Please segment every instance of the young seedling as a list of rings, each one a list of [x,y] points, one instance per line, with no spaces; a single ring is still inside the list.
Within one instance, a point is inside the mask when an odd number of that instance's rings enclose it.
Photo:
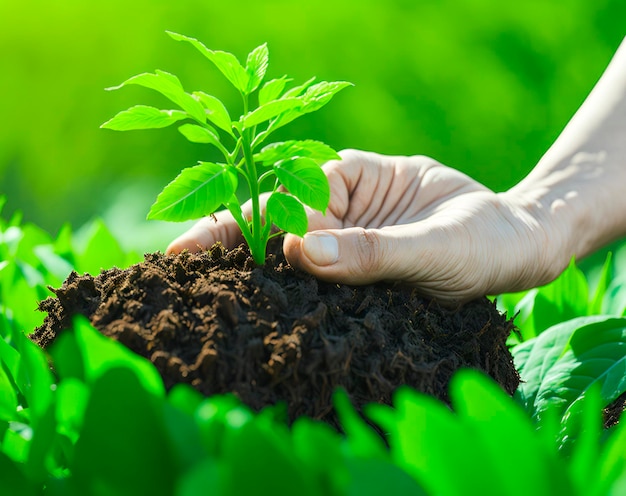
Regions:
[[[159,70],[134,76],[109,91],[129,85],[137,85],[157,90],[180,108],[165,110],[143,105],[134,106],[117,114],[100,127],[119,131],[167,127],[179,123],[179,131],[191,142],[208,144],[217,148],[224,157],[225,163],[200,162],[195,166],[184,169],[159,195],[149,211],[148,219],[183,221],[207,216],[224,207],[230,211],[239,226],[257,265],[265,263],[267,240],[281,232],[271,234],[273,224],[281,231],[303,236],[307,230],[307,218],[304,205],[325,213],[330,197],[328,181],[321,168],[322,163],[339,157],[333,149],[321,142],[312,140],[279,142],[263,145],[272,132],[303,115],[320,109],[340,90],[352,84],[347,82],[316,82],[312,79],[286,90],[291,79],[285,76],[263,83],[268,66],[268,49],[266,44],[257,47],[248,56],[244,67],[232,53],[211,50],[196,39],[168,31],[173,40],[188,42],[215,65],[242,96],[243,114],[233,121],[229,112],[219,99],[202,91],[186,92],[175,75]],[[251,217],[246,218],[236,194],[240,177],[246,182],[251,202]],[[262,181],[271,179],[273,183],[263,214],[259,198]],[[255,93],[257,106],[253,107],[252,97]]]

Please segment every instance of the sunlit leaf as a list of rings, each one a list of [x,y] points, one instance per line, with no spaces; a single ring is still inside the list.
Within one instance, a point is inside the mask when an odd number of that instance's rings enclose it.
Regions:
[[[199,100],[206,109],[207,113],[207,118],[214,124],[221,129],[233,136],[231,119],[228,111],[222,102],[218,98],[200,91],[196,91],[192,95]]]
[[[265,146],[255,157],[256,161],[272,165],[281,160],[286,160],[295,158],[306,157],[318,162],[325,162],[329,160],[337,160],[341,158],[337,152],[324,143],[318,141],[310,140],[298,141],[292,140],[290,141],[275,143]]]
[[[202,126],[191,124],[184,124],[177,129],[191,142],[217,145],[220,141],[216,130],[207,125]]]
[[[267,70],[269,57],[267,44],[265,43],[254,49],[249,55],[248,54],[246,69],[249,79],[246,91],[247,94],[251,93],[256,90],[264,78]]]
[[[303,103],[299,98],[292,98],[288,99],[273,100],[252,111],[244,116],[243,123],[244,129],[250,128],[276,117],[277,116],[288,111],[301,107]]]
[[[233,85],[242,93],[247,93],[250,78],[246,70],[234,55],[230,53],[221,51],[216,51],[209,49],[201,42],[194,38],[168,31],[168,35],[177,41],[185,41],[191,44],[201,53],[212,62]]]
[[[178,121],[188,118],[188,115],[184,112],[176,110],[161,110],[157,108],[143,105],[137,105],[119,113],[99,127],[103,128],[121,131],[146,129],[163,128],[168,126]]]
[[[290,195],[279,192],[275,192],[267,199],[266,214],[270,222],[282,230],[302,237],[307,232],[308,220],[304,208],[300,202]]]
[[[305,204],[321,212],[325,212],[330,199],[330,189],[327,177],[317,163],[313,160],[309,158],[304,157],[280,162],[273,167],[276,175],[287,190]]]
[[[185,92],[178,78],[174,75],[164,71],[158,70],[153,73],[144,73],[134,76],[117,86],[108,88],[106,90],[114,90],[129,85],[137,85],[152,89],[160,93],[178,105],[192,117],[201,122],[205,122],[206,118],[203,106],[189,94]]]
[[[259,91],[258,100],[259,106],[261,106],[280,97],[280,95],[284,89],[286,84],[292,80],[292,79],[286,76],[276,79],[270,80],[263,85]]]
[[[184,169],[159,195],[156,202],[152,206],[148,215],[148,219],[153,219],[173,221],[182,221],[204,217],[214,212],[223,204],[230,200],[237,187],[237,175],[232,169],[226,166],[202,161],[199,165]]]

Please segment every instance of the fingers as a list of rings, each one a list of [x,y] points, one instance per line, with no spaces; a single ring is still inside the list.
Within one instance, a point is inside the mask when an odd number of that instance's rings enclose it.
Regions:
[[[214,244],[219,241],[228,248],[233,248],[239,244],[243,239],[239,227],[228,210],[215,213],[214,217],[206,217],[197,222],[194,226],[171,242],[166,251],[167,254],[176,254],[181,252],[187,250],[193,253],[208,249]]]
[[[383,280],[402,279],[404,275],[402,267],[411,263],[411,259],[404,258],[402,242],[394,230],[366,229],[359,227],[337,229],[309,232],[302,238],[287,234],[284,244],[284,252],[289,263],[310,273],[323,280],[351,284],[366,284]]]

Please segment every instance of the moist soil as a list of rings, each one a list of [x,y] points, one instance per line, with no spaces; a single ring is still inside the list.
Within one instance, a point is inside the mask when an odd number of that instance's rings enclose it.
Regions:
[[[96,276],[71,274],[54,296],[41,302],[39,309],[48,313],[43,324],[31,337],[44,348],[51,344],[57,335],[70,327],[73,315],[82,314],[103,334],[110,336],[151,361],[159,371],[167,389],[178,383],[187,383],[206,395],[233,393],[255,410],[278,403],[285,403],[289,422],[303,414],[338,426],[331,400],[334,389],[343,387],[357,409],[370,402],[390,404],[394,390],[404,384],[446,401],[449,378],[462,366],[486,371],[511,395],[520,381],[505,342],[515,326],[486,298],[477,299],[456,309],[441,308],[435,301],[419,297],[412,289],[388,284],[353,286],[323,282],[288,265],[278,247],[264,266],[256,266],[243,246],[229,252],[217,244],[209,252],[166,256],[159,253],[147,254],[144,261],[124,270],[113,268]]]

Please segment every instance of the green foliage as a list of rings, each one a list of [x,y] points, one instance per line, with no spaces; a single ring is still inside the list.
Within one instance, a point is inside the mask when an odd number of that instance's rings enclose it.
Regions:
[[[554,281],[544,286],[526,291],[501,295],[497,299],[498,307],[514,319],[520,330],[523,341],[537,336],[553,325],[578,317],[605,314],[617,316],[626,315],[626,273],[613,277],[612,255],[609,253],[600,269],[594,291],[592,291],[586,276],[576,265],[573,259],[565,271]],[[512,335],[513,344],[517,341]]]
[[[604,431],[599,411],[626,390],[626,317],[595,315],[562,322],[511,349],[523,381],[513,400],[490,379],[477,371],[465,370],[454,375],[450,389],[451,407],[406,387],[395,394],[392,406],[370,405],[365,408],[366,423],[341,390],[333,398],[345,434],[305,417],[288,426],[282,420],[280,404],[255,414],[232,396],[204,397],[186,385],[176,385],[168,394],[154,365],[96,331],[82,317],[59,336],[46,354],[25,336],[28,313],[32,312],[37,288],[63,277],[74,266],[95,268],[129,260],[102,223],[95,223],[80,236],[64,227],[55,239],[15,217],[8,221],[0,219],[0,287],[3,291],[0,312],[0,490],[9,494],[66,496],[143,494],[189,496],[211,492],[228,495],[251,494],[365,495],[562,494],[598,496],[623,493],[626,476],[626,423]],[[23,293],[24,300],[10,299],[14,283],[35,293]],[[616,287],[609,273],[605,271],[597,287]],[[605,290],[602,306],[618,293]],[[4,271],[11,264],[21,270]]]
[[[83,229],[85,235],[73,234],[68,226],[63,227],[55,238],[32,224],[22,224],[20,215],[16,214],[8,221],[0,217],[0,334],[6,329],[14,329],[29,333],[43,321],[43,314],[36,312],[38,302],[51,294],[47,287],[59,287],[72,270],[97,274],[101,269],[116,266],[123,268],[139,260],[137,254],[124,252],[115,239],[101,221],[96,220]],[[0,196],[0,212],[4,199]]]
[[[547,411],[557,414],[564,419],[564,426],[574,411],[579,411],[579,403],[592,389],[596,387],[601,405],[606,406],[626,390],[626,318],[616,318],[601,316],[590,316],[577,318],[556,325],[546,330],[539,336],[512,348],[515,362],[523,381],[516,393],[516,397],[532,417],[540,420]],[[568,436],[562,435],[562,442]]]
[[[226,163],[200,162],[197,166],[185,169],[163,190],[150,210],[147,218],[182,222],[212,214],[222,206],[228,208],[235,218],[256,262],[263,265],[272,223],[284,231],[303,236],[307,229],[307,219],[303,204],[325,213],[330,197],[328,181],[320,166],[321,161],[340,157],[325,144],[313,141],[290,141],[269,145],[255,155],[258,148],[272,132],[299,117],[322,108],[336,93],[351,84],[344,82],[321,82],[314,85],[312,79],[301,85],[284,92],[288,78],[268,81],[259,91],[257,108],[250,110],[250,96],[259,88],[265,77],[269,61],[268,45],[264,44],[250,52],[244,67],[232,53],[210,50],[197,39],[171,32],[167,32],[174,40],[188,42],[216,66],[241,95],[243,103],[243,113],[238,120],[231,121],[229,112],[220,100],[203,92],[186,93],[177,77],[164,71],[140,74],[111,89],[116,89],[129,85],[137,85],[156,90],[183,110],[162,110],[146,106],[135,106],[114,116],[100,127],[117,130],[161,128],[185,119],[195,121],[181,125],[178,129],[190,142],[214,145],[222,154]],[[252,207],[250,220],[246,218],[237,197],[238,175],[242,176],[247,185]],[[264,215],[259,201],[260,183],[273,177],[274,182]],[[222,143],[219,132],[207,120],[219,128],[233,143],[230,149]],[[269,169],[259,175],[257,171],[257,161]],[[288,193],[277,191],[282,185]]]
[[[385,493],[422,495],[499,494],[607,494],[619,484],[626,470],[623,447],[626,440],[625,424],[614,429],[604,443],[600,443],[598,396],[581,395],[578,422],[564,422],[567,434],[578,433],[566,456],[553,438],[554,428],[546,419],[560,418],[561,404],[542,420],[533,419],[486,376],[473,370],[460,371],[452,381],[450,394],[454,410],[428,396],[405,388],[396,393],[393,407],[370,405],[365,412],[386,433],[389,449],[378,435],[353,409],[344,393],[337,392],[336,405],[346,434],[342,436],[324,424],[301,417],[289,429],[270,407],[255,415],[231,396],[203,397],[186,385],[178,385],[166,396],[155,367],[116,342],[106,339],[80,318],[72,329],[64,332],[50,350],[57,378],[51,376],[44,353],[23,337],[0,342],[17,354],[0,353],[1,369],[8,380],[20,385],[16,395],[2,400],[0,445],[0,472],[11,471],[8,488],[38,495],[45,486],[49,495],[114,494],[196,495],[209,491],[227,495],[249,494],[374,495]],[[452,466],[456,477],[449,477]]]

